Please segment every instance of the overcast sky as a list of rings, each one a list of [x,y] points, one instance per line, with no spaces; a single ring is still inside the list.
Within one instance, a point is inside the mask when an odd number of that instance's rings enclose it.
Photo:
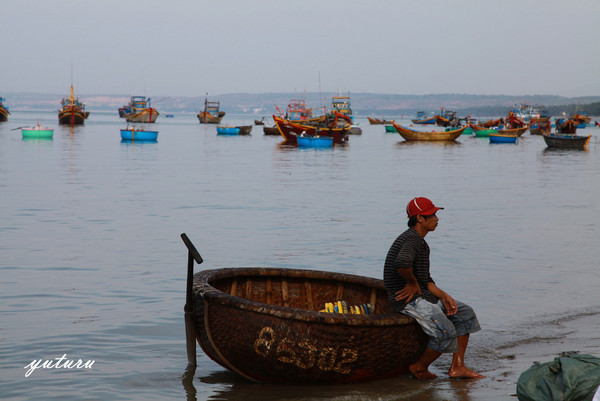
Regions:
[[[402,94],[440,94],[444,93],[524,95],[545,94],[568,96],[600,95],[600,0],[411,0],[349,0],[341,1],[319,0],[95,0],[2,0],[0,19],[3,37],[0,59],[0,93],[17,92],[67,93],[72,77],[77,94],[144,94],[150,96],[202,96],[206,94],[318,91],[364,92]]]

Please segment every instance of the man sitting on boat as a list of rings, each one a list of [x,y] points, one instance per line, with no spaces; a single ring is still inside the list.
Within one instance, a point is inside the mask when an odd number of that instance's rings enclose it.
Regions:
[[[464,358],[470,334],[480,330],[480,326],[473,310],[470,306],[455,300],[436,285],[430,275],[430,249],[424,238],[430,231],[434,231],[438,224],[437,211],[444,208],[435,206],[429,198],[417,197],[410,201],[406,207],[409,228],[397,238],[391,246],[386,257],[384,268],[384,282],[393,310],[413,317],[430,338],[427,347],[417,362],[409,366],[410,372],[418,379],[431,379],[438,377],[427,369],[442,353],[455,353],[448,373],[450,377],[461,378],[480,378],[485,377],[465,367]]]

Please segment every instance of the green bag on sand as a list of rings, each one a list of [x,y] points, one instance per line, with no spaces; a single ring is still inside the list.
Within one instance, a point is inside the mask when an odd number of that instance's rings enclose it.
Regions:
[[[521,374],[517,383],[517,396],[519,401],[552,401],[556,400],[563,401],[591,401],[595,392],[600,385],[600,358],[591,355],[568,352],[560,355],[550,362],[542,363],[537,362]]]

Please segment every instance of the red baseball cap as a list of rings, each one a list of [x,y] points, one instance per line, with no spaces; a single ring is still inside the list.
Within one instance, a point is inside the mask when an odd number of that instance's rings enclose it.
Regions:
[[[423,197],[416,197],[410,201],[407,205],[406,210],[408,218],[418,215],[431,215],[435,213],[439,210],[445,208],[441,207],[436,207],[430,199]]]

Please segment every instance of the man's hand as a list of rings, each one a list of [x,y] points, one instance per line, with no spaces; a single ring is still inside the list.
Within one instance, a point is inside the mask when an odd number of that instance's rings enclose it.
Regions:
[[[446,310],[447,315],[450,316],[456,314],[457,310],[457,305],[455,301],[451,296],[446,293],[444,293],[444,294],[441,298],[441,299]]]
[[[404,288],[396,292],[395,297],[396,301],[403,301],[406,303],[410,302],[415,295],[416,294],[421,294],[421,290],[417,283],[407,283]]]

